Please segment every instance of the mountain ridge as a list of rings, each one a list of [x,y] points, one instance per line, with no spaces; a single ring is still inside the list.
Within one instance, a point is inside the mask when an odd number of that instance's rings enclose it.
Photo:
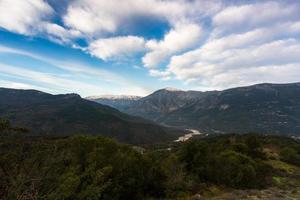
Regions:
[[[121,111],[137,116],[143,117],[154,121],[161,124],[183,128],[192,129],[196,129],[203,132],[216,133],[229,133],[234,132],[241,133],[254,132],[282,134],[300,134],[300,117],[298,113],[300,113],[300,82],[294,83],[261,83],[248,86],[244,86],[218,91],[211,91],[171,90],[161,89],[154,92],[147,96],[133,102]]]
[[[31,129],[31,134],[36,135],[54,135],[61,136],[77,134],[82,134],[101,135],[113,137],[122,142],[131,143],[155,143],[175,139],[177,133],[173,135],[168,128],[154,124],[153,122],[125,114],[114,108],[83,99],[78,94],[54,95],[34,90],[21,90],[0,88],[0,117],[9,119],[14,125]]]

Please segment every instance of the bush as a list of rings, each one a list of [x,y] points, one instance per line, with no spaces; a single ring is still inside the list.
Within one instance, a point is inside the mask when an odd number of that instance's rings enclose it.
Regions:
[[[189,174],[191,174],[197,177],[199,181],[209,181],[213,183],[225,185],[235,188],[250,188],[263,187],[266,183],[265,179],[268,171],[260,159],[253,159],[255,158],[262,157],[262,150],[260,142],[258,138],[250,136],[245,140],[246,144],[242,142],[230,142],[225,146],[222,137],[221,142],[217,140],[210,143],[203,141],[193,141],[184,145],[179,152],[180,159],[184,164],[185,168]]]
[[[0,132],[2,132],[10,129],[11,127],[11,125],[9,121],[8,120],[2,119],[0,117]]]
[[[112,140],[101,137],[76,136],[67,139],[49,140],[44,140],[16,142],[12,146],[2,144],[1,147],[6,148],[5,154],[1,155],[0,175],[3,177],[0,183],[5,187],[0,186],[0,195],[6,199],[16,199],[25,194],[31,195],[35,194],[37,199],[41,198],[46,199],[131,199],[141,199],[145,197],[158,197],[164,195],[164,189],[165,177],[163,171],[151,161],[148,157],[137,152],[130,147],[118,144]]]
[[[192,195],[211,184],[225,186],[239,189],[254,188],[260,188],[266,186],[270,177],[280,175],[262,159],[262,147],[263,136],[250,135],[242,136],[236,135],[222,136],[192,141],[182,144],[173,144],[171,152],[163,146],[158,149],[147,149],[143,152],[135,150],[130,146],[118,144],[113,140],[104,137],[84,136],[76,136],[65,138],[46,138],[4,137],[0,142],[0,196],[4,199],[53,199],[72,199],[76,200],[87,199],[93,200],[122,199],[160,199],[167,198],[171,199],[184,198]],[[284,140],[275,138],[264,142],[264,148],[272,148],[280,150],[280,157],[282,161],[294,164],[300,165],[299,150],[299,144],[292,140]]]
[[[263,159],[265,158],[265,156],[262,150],[262,145],[261,140],[258,135],[254,134],[248,134],[250,135],[246,136],[245,143],[247,145],[248,149],[248,153],[247,153],[250,157],[254,158],[258,158]]]
[[[256,183],[257,175],[257,166],[256,162],[249,157],[240,153],[232,151],[226,151],[221,153],[215,157],[215,162],[211,165],[209,169],[211,178],[217,183],[227,185],[236,188],[251,188],[256,187],[257,181]]]
[[[206,142],[192,141],[183,146],[180,152],[179,153],[180,160],[184,163],[185,169],[190,173],[196,174],[199,179],[203,181],[208,179],[208,174],[207,170],[210,158],[211,160],[213,156],[214,155],[209,153],[209,148],[207,143]]]
[[[300,156],[296,150],[290,147],[286,147],[282,149],[280,153],[280,158],[281,160],[286,162],[292,164],[300,166]]]

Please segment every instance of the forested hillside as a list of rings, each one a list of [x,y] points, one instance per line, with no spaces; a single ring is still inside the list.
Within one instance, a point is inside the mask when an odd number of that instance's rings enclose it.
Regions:
[[[280,84],[269,84],[267,83],[229,89],[221,91],[209,91],[205,92],[197,91],[186,91],[165,89],[159,90],[147,96],[133,102],[126,109],[122,108],[124,112],[149,119],[162,124],[181,128],[194,129],[207,133],[244,133],[255,132],[267,134],[296,135],[300,135],[300,83]]]
[[[254,134],[244,135],[230,135],[206,138],[178,144],[173,143],[157,146],[148,145],[143,147],[124,145],[119,144],[108,138],[96,136],[74,136],[63,138],[36,137],[32,138],[25,137],[26,133],[3,127],[1,131],[0,150],[0,197],[10,200],[21,199],[99,199],[107,200],[122,199],[224,199],[300,199],[300,143],[288,138],[272,136],[259,136]]]
[[[77,134],[100,135],[112,137],[121,142],[136,144],[149,143],[154,143],[174,140],[179,132],[171,130],[138,117],[134,117],[121,112],[111,107],[99,104],[83,99],[77,94],[54,95],[34,90],[23,90],[0,88],[0,118],[9,119],[15,126],[24,127],[30,130],[30,134],[36,136],[44,135],[47,136],[65,136]]]

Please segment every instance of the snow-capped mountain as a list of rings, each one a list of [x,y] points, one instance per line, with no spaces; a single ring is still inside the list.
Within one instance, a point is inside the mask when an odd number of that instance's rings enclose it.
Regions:
[[[98,95],[96,96],[90,96],[85,98],[88,100],[90,100],[101,104],[110,106],[116,108],[120,110],[123,110],[141,98],[140,96],[124,95]]]
[[[167,88],[161,89],[145,97],[127,103],[125,108],[115,107],[129,114],[142,117],[166,125],[199,130],[203,132],[222,133],[244,133],[253,132],[279,134],[288,134],[299,135],[300,127],[300,83],[291,83],[289,84],[260,84],[243,87],[234,88],[221,91],[210,91],[206,92],[194,91],[185,91],[172,88]]]

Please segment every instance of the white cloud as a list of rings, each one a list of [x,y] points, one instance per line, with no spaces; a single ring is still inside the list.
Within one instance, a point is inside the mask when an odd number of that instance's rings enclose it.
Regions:
[[[31,36],[38,35],[44,35],[51,40],[60,43],[71,43],[72,39],[82,36],[79,31],[71,29],[67,29],[57,24],[51,22],[51,19],[55,13],[53,9],[49,4],[42,0],[0,0],[0,27],[12,32]]]
[[[294,70],[294,74],[298,75],[300,44],[299,40],[300,28],[300,4],[296,1],[278,1],[274,0],[262,1],[237,1],[215,0],[211,1],[203,0],[192,1],[186,0],[128,0],[124,1],[116,0],[75,0],[69,2],[64,13],[59,13],[63,24],[59,25],[51,22],[51,17],[57,14],[44,0],[0,0],[0,26],[7,30],[27,35],[43,35],[56,42],[72,44],[73,48],[79,48],[103,60],[117,60],[121,57],[136,59],[130,55],[145,53],[141,58],[144,66],[148,68],[150,76],[157,77],[167,80],[174,77],[186,83],[191,83],[212,88],[225,88],[231,86],[257,82],[259,78],[261,81],[276,80],[272,77],[280,78],[278,81],[292,81],[296,79],[294,75],[286,70]],[[141,36],[131,36],[128,30],[123,30],[129,23],[135,23],[135,19],[139,17],[165,23],[170,27],[162,39],[146,39]],[[75,74],[83,74],[89,76],[97,75],[101,78],[131,85],[116,74],[100,69],[96,69],[72,62],[54,61],[47,58],[46,61]],[[83,38],[87,43],[87,48],[82,48],[74,42],[76,38]],[[24,54],[40,59],[37,55]],[[281,79],[276,71],[281,72]]]
[[[32,53],[32,52],[19,49],[12,48],[5,46],[0,45],[0,53],[8,53],[21,55],[29,57],[49,64],[72,73],[77,74],[89,76],[94,75],[98,77],[100,79],[109,83],[114,83],[119,82],[123,84],[127,82],[118,75],[114,73],[104,69],[98,66],[98,67],[89,66],[88,64],[77,61],[76,62],[69,60],[66,58],[63,60],[52,58],[47,57],[36,53]]]
[[[134,53],[141,52],[145,50],[145,42],[143,38],[134,36],[125,36],[123,37],[117,37],[101,39],[91,42],[88,48],[89,53],[92,55],[102,59],[105,60],[116,57],[130,55]]]
[[[300,42],[299,38],[300,30],[299,26],[300,16],[300,4],[294,3],[286,4],[282,1],[278,2],[270,1],[266,1],[268,2],[226,7],[217,13],[212,19],[212,25],[209,38],[196,48],[178,55],[172,56],[170,61],[165,70],[149,73],[153,76],[163,77],[167,75],[191,85],[195,85],[203,89],[220,89],[262,82],[290,82],[299,81],[300,73]]]
[[[250,76],[254,74],[256,68],[266,68],[269,66],[278,66],[275,68],[271,68],[265,71],[267,77],[269,73],[273,73],[272,70],[277,70],[282,67],[293,64],[294,69],[298,66],[298,71],[293,72],[299,75],[300,69],[300,59],[299,55],[300,49],[300,41],[293,39],[285,39],[287,40],[270,41],[272,42],[255,45],[240,46],[237,48],[222,49],[222,47],[214,46],[217,50],[208,52],[208,48],[202,48],[177,56],[172,57],[171,61],[168,67],[167,71],[175,75],[177,79],[187,82],[194,82],[196,81],[200,84],[226,88],[233,83],[238,84],[239,80],[238,72],[242,72],[246,75],[247,69],[251,69],[252,73],[249,73],[249,77],[245,81],[252,78]],[[281,81],[288,81],[290,76],[282,74]],[[227,76],[229,77],[223,80],[227,80],[227,82],[221,81],[221,77]],[[235,77],[231,75],[235,73]]]
[[[76,88],[79,90],[73,90],[87,96],[94,94],[118,94],[121,92],[125,94],[132,95],[145,95],[149,93],[149,90],[143,87],[136,84],[132,81],[125,78],[116,73],[104,69],[100,66],[92,66],[86,63],[83,63],[79,61],[70,60],[66,58],[62,60],[51,58],[28,51],[8,47],[0,45],[0,53],[8,53],[21,55],[25,56],[53,65],[53,67],[59,68],[65,70],[67,74],[68,74],[75,79],[81,78],[85,78],[89,80],[93,80],[98,83],[92,88],[88,87],[82,90],[82,87]],[[12,68],[15,66],[10,66],[4,65],[6,70],[11,67],[11,70],[5,72],[11,74],[15,70],[17,70],[13,75],[18,75],[18,69],[24,70],[20,67],[16,68]],[[73,91],[69,88],[69,84],[61,84],[60,89],[69,92]],[[31,69],[30,73],[25,73],[30,81],[31,72],[35,72]],[[57,84],[51,91],[59,91]],[[85,79],[80,81],[75,81],[79,84],[82,82],[85,86]],[[99,87],[98,84],[105,85],[108,87]],[[61,76],[64,79],[68,80],[68,78]],[[39,79],[34,81],[39,82]],[[95,88],[98,88],[97,93]],[[1,67],[1,61],[0,63],[0,69]],[[36,86],[34,88],[38,89]],[[42,89],[44,91],[48,91],[43,89]],[[20,77],[22,73],[21,71]]]
[[[42,87],[35,85],[25,83],[21,82],[12,81],[0,80],[0,87],[16,89],[36,89],[36,90],[52,92],[51,89]]]
[[[189,4],[183,1],[179,0],[168,0],[164,1],[158,0],[128,0],[124,1],[114,0],[106,1],[108,0],[76,0],[68,6],[67,13],[63,18],[64,22],[67,26],[80,31],[88,35],[94,36],[98,34],[109,33],[115,33],[122,24],[127,22],[133,18],[131,17],[147,16],[151,17],[157,16],[169,21],[177,21],[175,20],[184,16],[188,9]]]
[[[149,72],[150,76],[157,77],[161,78],[163,80],[170,80],[171,78],[171,73],[167,71],[162,71],[151,69]]]
[[[147,43],[151,51],[144,59],[145,66],[152,66],[163,60],[174,53],[185,49],[191,46],[194,41],[194,44],[200,35],[201,29],[199,25],[185,22],[190,21],[189,17],[195,15],[196,11],[193,5],[197,5],[197,8],[208,7],[208,3],[193,3],[180,0],[129,0],[125,1],[113,0],[108,1],[104,0],[92,1],[94,0],[76,0],[69,5],[66,13],[63,17],[64,24],[71,29],[80,31],[89,42],[88,52],[104,60],[115,57],[133,54],[144,50],[144,42],[143,38],[131,36],[122,36],[106,37],[119,31],[134,19],[143,16],[147,18],[155,18],[168,23],[173,27],[165,37],[164,41],[158,41],[152,40]],[[197,15],[199,15],[199,10]]]
[[[45,22],[40,24],[39,30],[41,34],[42,33],[46,34],[49,39],[55,41],[53,42],[62,43],[72,43],[72,39],[81,37],[81,33],[79,31],[70,29],[71,30],[66,29],[63,27],[53,23]]]
[[[65,75],[54,74],[42,72],[38,72],[34,70],[26,69],[22,67],[2,64],[0,64],[0,71],[2,75],[7,74],[13,77],[17,77],[19,79],[23,79],[26,81],[34,82],[38,87],[44,91],[49,91],[57,93],[62,93],[62,91],[65,93],[76,93],[80,94],[84,96],[88,96],[94,94],[108,94],[106,93],[115,94],[120,94],[121,92],[128,91],[124,93],[131,95],[135,94],[144,95],[148,93],[148,91],[146,91],[142,88],[137,86],[131,85],[122,85],[124,86],[117,85],[118,91],[112,91],[112,88],[104,88],[100,87],[96,84],[88,83],[84,81],[80,80],[74,80],[64,76]],[[43,86],[48,88],[45,90]],[[36,86],[32,88],[37,88]]]
[[[45,84],[49,88],[56,88],[59,90],[63,90],[71,92],[75,92],[79,93],[80,92],[89,90],[89,91],[94,93],[101,92],[100,88],[99,88],[94,85],[89,84],[82,82],[77,81],[68,79],[62,76],[56,74],[56,75],[48,73],[39,72],[32,70],[31,70],[16,66],[1,64],[0,65],[0,72],[3,73],[13,75],[26,80],[34,81],[40,84]]]
[[[216,89],[217,88],[221,89],[234,87],[241,86],[245,86],[253,84],[264,83],[282,83],[295,82],[299,82],[300,70],[300,62],[295,64],[276,65],[264,66],[259,66],[248,68],[241,68],[236,70],[232,70],[224,72],[215,76],[210,80],[205,83],[208,85]]]
[[[35,29],[40,23],[48,18],[53,14],[53,10],[47,3],[42,0],[0,0],[0,26],[10,31],[20,33],[20,34],[31,35],[35,33]]]
[[[212,3],[202,0],[197,1],[173,0],[129,0],[125,1],[113,0],[109,1],[103,0],[75,0],[69,2],[65,13],[56,13],[46,1],[40,0],[18,0],[14,1],[8,0],[2,0],[0,6],[0,26],[11,31],[27,35],[42,35],[55,42],[71,44],[72,47],[84,50],[88,50],[91,54],[103,59],[118,56],[118,52],[122,55],[127,50],[126,55],[142,50],[142,38],[137,39],[132,36],[125,37],[123,36],[116,36],[118,32],[135,18],[143,17],[151,19],[155,18],[168,23],[173,27],[165,37],[164,41],[153,41],[149,42],[150,45],[155,42],[157,47],[151,49],[151,53],[147,54],[144,60],[147,64],[151,65],[161,61],[174,53],[189,47],[192,42],[196,42],[201,31],[200,25],[191,22],[197,21],[201,15],[207,15],[216,12],[220,7],[220,0],[217,0]],[[87,41],[89,48],[82,48],[76,44],[75,38],[82,38]],[[56,14],[61,14],[63,24],[59,25],[51,22],[52,18]],[[115,42],[121,42],[119,49]],[[188,29],[190,29],[190,37],[187,37],[188,33]],[[132,42],[137,42],[137,45],[129,44]],[[102,43],[111,47],[103,47]]]
[[[272,1],[266,1],[253,4],[249,4],[237,6],[230,6],[224,9],[213,17],[213,25],[217,28],[214,30],[214,34],[218,35],[226,33],[238,32],[260,27],[266,27],[271,25],[277,23],[288,20],[295,20],[300,18],[300,14],[299,12],[300,6],[296,3],[287,3]]]
[[[145,66],[150,68],[155,67],[165,59],[174,54],[180,52],[197,45],[201,38],[202,30],[200,26],[196,24],[177,24],[174,29],[171,29],[164,37],[162,41],[151,40],[146,43],[146,45],[150,50],[150,52],[146,54],[143,58],[143,62]]]

